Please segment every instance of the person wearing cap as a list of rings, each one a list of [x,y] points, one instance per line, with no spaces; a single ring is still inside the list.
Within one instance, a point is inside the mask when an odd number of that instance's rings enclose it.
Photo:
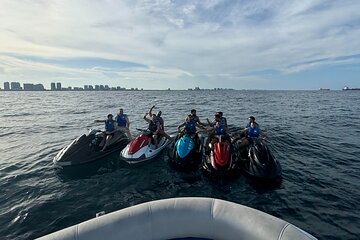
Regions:
[[[128,138],[131,142],[132,138],[129,128],[130,123],[127,114],[124,114],[122,107],[121,109],[120,107],[119,112],[116,116],[115,119],[117,123],[117,129],[118,129],[127,135]]]
[[[100,145],[102,145],[105,140],[105,143],[101,151],[105,151],[106,148],[108,144],[113,136],[115,131],[115,126],[116,122],[117,121],[113,120],[113,116],[112,114],[108,114],[106,120],[96,120],[94,121],[98,123],[100,122],[104,122],[105,124],[105,131],[103,132],[104,136],[103,141]]]
[[[262,135],[259,124],[256,121],[255,123],[255,118],[254,116],[250,116],[249,118],[249,122],[246,126],[242,131],[246,134],[245,137],[246,138],[243,138],[239,146],[241,148],[249,145],[252,139],[253,138],[257,138],[261,136]]]

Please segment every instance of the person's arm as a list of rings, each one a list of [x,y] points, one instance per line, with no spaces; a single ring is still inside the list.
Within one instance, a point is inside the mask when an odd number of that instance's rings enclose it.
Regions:
[[[149,112],[150,118],[152,115],[152,111],[154,107],[155,109],[155,105],[154,105],[150,108]]]
[[[103,123],[107,120],[94,120],[95,123]]]
[[[129,129],[129,126],[130,124],[128,116],[126,116],[126,128]]]
[[[215,122],[210,122],[208,118],[207,117],[208,126],[213,127],[215,124]]]
[[[200,125],[197,121],[196,126],[204,130],[206,130],[206,127],[202,125]]]
[[[184,122],[178,126],[178,131],[180,131],[180,128],[185,126],[186,124],[186,122]]]
[[[143,118],[146,122],[150,123],[150,119],[147,117],[148,113],[145,113],[144,117]]]
[[[228,129],[227,119],[225,118],[224,117],[225,127]]]
[[[196,116],[196,122],[205,127],[206,125],[207,124],[202,123],[199,118],[200,117]]]

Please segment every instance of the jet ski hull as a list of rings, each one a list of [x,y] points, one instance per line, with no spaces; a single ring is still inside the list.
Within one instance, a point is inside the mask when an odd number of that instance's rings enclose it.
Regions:
[[[234,155],[232,144],[229,140],[223,141],[221,140],[217,142],[210,142],[209,146],[211,151],[207,152],[204,152],[202,160],[202,168],[206,174],[211,176],[223,178],[230,177],[236,177],[240,171],[240,167],[239,163],[236,158],[236,155]]]
[[[134,164],[147,161],[154,158],[159,155],[164,148],[170,143],[170,140],[169,140],[165,138],[161,138],[157,148],[156,147],[151,141],[151,137],[148,134],[142,133],[129,143],[120,153],[120,158],[126,162],[130,164]]]
[[[53,160],[54,164],[58,166],[68,166],[84,164],[94,161],[98,160],[108,155],[123,149],[128,142],[128,139],[125,134],[120,131],[115,131],[114,135],[110,141],[108,146],[105,151],[101,151],[103,146],[99,146],[102,142],[103,135],[100,130],[91,130],[88,135],[82,135],[71,142],[71,143],[60,150]]]
[[[264,141],[259,138],[253,138],[249,146],[242,150],[237,149],[237,153],[240,159],[242,166],[242,170],[245,175],[261,180],[261,179],[268,180],[281,178],[282,170],[280,163],[274,158],[269,148]]]
[[[201,162],[202,156],[202,152],[203,148],[202,141],[203,138],[200,136],[189,136],[188,134],[184,134],[180,139],[176,139],[175,143],[171,147],[168,152],[170,166],[178,170],[182,171],[186,171],[197,170]]]

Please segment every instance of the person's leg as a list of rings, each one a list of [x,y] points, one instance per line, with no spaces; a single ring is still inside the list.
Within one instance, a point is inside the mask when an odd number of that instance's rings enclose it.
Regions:
[[[112,137],[113,136],[109,134],[109,135],[106,136],[106,141],[104,146],[102,150],[100,151],[104,151],[109,143]]]
[[[104,146],[105,144],[106,138],[107,136],[105,132],[103,132],[103,137],[100,144],[98,145],[100,146]]]
[[[171,138],[167,133],[166,134],[162,128],[161,131],[160,129],[158,133],[168,139],[171,140]]]
[[[130,130],[127,128],[125,128],[125,131],[127,136],[130,141],[132,140],[132,138]]]
[[[205,152],[207,155],[210,151],[211,150],[209,145],[213,138],[214,138],[215,134],[216,133],[213,132],[209,133],[205,146]]]

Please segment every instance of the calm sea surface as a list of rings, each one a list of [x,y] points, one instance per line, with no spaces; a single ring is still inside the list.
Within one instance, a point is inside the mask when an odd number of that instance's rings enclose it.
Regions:
[[[249,206],[281,218],[307,231],[320,239],[360,239],[360,91],[139,91],[135,92],[0,92],[0,239],[32,239],[92,218],[100,211],[110,212],[147,201],[175,197],[197,196],[223,199]],[[104,126],[92,124],[95,119],[104,119],[108,113],[116,114],[121,106],[130,117],[132,133],[137,134],[135,129],[147,126],[141,116],[155,103],[157,110],[162,110],[167,132],[172,134],[192,108],[197,109],[200,119],[212,118],[214,112],[223,111],[232,130],[245,125],[249,114],[254,115],[268,137],[270,147],[275,157],[281,162],[283,170],[282,182],[274,186],[256,184],[243,176],[230,180],[216,180],[204,176],[201,171],[190,173],[177,172],[168,166],[166,153],[151,162],[137,166],[130,166],[121,161],[116,154],[91,164],[63,169],[54,168],[52,159],[61,148],[78,136],[87,132],[87,128]]]

